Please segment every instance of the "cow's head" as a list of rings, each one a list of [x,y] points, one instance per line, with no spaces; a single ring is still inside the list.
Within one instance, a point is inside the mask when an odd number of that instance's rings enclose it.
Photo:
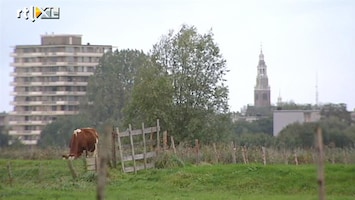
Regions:
[[[69,147],[70,147],[70,153],[65,155],[62,155],[62,157],[65,161],[66,160],[68,159],[73,160],[81,155],[80,152],[78,155],[79,148],[78,150],[77,141],[78,143],[77,138],[78,133],[82,132],[81,131],[81,129],[77,129],[75,130],[74,130]]]

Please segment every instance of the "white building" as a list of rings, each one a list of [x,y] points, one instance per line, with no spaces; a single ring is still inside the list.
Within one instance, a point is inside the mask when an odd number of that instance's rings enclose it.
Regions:
[[[313,122],[319,121],[321,116],[319,110],[274,110],[273,115],[273,135],[276,136],[280,133],[282,129],[286,127],[287,125],[298,122],[298,123]]]
[[[112,50],[112,46],[108,45],[99,45],[81,44],[81,35],[41,35],[41,45],[18,45],[14,47],[14,52],[10,54],[14,58],[14,62],[10,64],[15,68],[11,74],[13,78],[11,85],[13,88],[11,95],[15,97],[11,104],[13,107],[13,111],[9,113],[9,126],[11,129],[9,133],[11,136],[19,138],[23,143],[31,145],[36,144],[41,132],[44,126],[56,119],[59,116],[77,114],[79,109],[79,102],[85,94],[89,76],[93,75],[96,67],[104,52]]]

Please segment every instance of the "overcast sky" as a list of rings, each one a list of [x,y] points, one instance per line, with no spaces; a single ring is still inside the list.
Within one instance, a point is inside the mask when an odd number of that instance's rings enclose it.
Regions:
[[[283,102],[292,100],[297,103],[315,103],[315,96],[316,74],[318,74],[319,103],[346,103],[349,111],[355,109],[355,100],[355,0],[241,0],[215,0],[95,0],[91,1],[83,0],[1,0],[0,7],[0,111],[13,111],[10,102],[14,100],[10,93],[13,89],[9,84],[14,78],[9,76],[13,69],[9,64],[14,61],[10,56],[14,45],[40,44],[40,35],[47,34],[83,34],[83,43],[100,44],[108,44],[123,49],[127,48],[148,51],[158,42],[161,36],[167,34],[170,29],[178,30],[182,24],[194,25],[202,35],[212,28],[215,41],[218,45],[230,71],[227,77],[229,90],[229,104],[232,111],[239,111],[241,107],[253,103],[253,92],[256,81],[257,66],[261,42],[268,71],[269,82],[271,89],[271,102],[276,103],[280,92]],[[37,6],[41,7],[52,6],[60,7],[60,20],[38,20],[34,22],[16,17],[16,10],[32,6]]]

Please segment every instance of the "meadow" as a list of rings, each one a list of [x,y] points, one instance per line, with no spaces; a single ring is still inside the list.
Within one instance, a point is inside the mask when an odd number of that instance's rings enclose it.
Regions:
[[[144,170],[133,173],[123,173],[118,169],[109,169],[107,177],[106,194],[106,199],[122,199],[127,200],[148,199],[230,199],[251,200],[255,199],[290,200],[313,200],[318,199],[317,170],[316,165],[310,164],[296,165],[276,164],[264,165],[256,163],[246,164],[212,164],[202,163],[198,165],[190,164],[180,167]],[[96,174],[92,172],[86,172],[83,165],[83,160],[79,159],[74,161],[74,166],[79,175],[77,179],[72,178],[66,161],[60,160],[36,160],[14,159],[0,159],[0,199],[72,199],[96,199]],[[328,200],[355,200],[355,165],[349,164],[334,164],[328,163],[325,168],[326,180],[326,194]]]

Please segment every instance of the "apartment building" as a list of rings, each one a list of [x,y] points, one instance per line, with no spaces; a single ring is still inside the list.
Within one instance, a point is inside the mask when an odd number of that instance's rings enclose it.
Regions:
[[[13,111],[9,113],[9,119],[10,135],[19,139],[25,144],[32,145],[36,145],[42,129],[46,125],[54,120],[59,116],[68,115],[73,115],[78,113],[80,101],[86,93],[89,76],[93,75],[100,58],[104,52],[113,50],[111,45],[92,45],[88,43],[83,45],[81,35],[64,35],[50,34],[41,36],[41,45],[16,45],[11,56],[15,59],[11,65],[13,68],[11,75],[14,81],[10,83],[14,90],[11,94],[14,98],[11,104],[13,107]]]

